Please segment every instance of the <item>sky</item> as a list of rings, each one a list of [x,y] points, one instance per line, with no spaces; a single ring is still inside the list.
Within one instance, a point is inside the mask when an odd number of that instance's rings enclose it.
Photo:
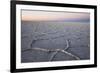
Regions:
[[[75,12],[61,12],[47,11],[39,11],[25,10],[20,11],[22,12],[21,15],[22,13],[21,19],[24,21],[74,21],[85,22],[89,22],[90,20],[90,14],[89,13]]]

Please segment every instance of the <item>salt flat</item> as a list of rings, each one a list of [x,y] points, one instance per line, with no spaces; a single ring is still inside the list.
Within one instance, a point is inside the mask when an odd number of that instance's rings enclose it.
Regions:
[[[74,57],[79,57],[81,61],[82,60],[90,59],[90,27],[89,23],[83,22],[61,22],[57,21],[53,22],[45,21],[38,22],[30,21],[22,21],[21,28],[21,51],[22,49],[21,54],[21,60],[22,64],[24,61],[24,63],[29,62],[38,62],[55,61],[61,61],[74,60],[78,60]],[[38,48],[45,49],[51,51],[49,50],[54,50],[59,49],[64,50],[64,48],[69,44],[70,45],[69,46],[67,50],[65,50],[65,51],[75,56],[72,56],[68,54],[66,54],[60,51],[56,53],[53,57],[52,56],[55,52],[56,51],[48,52],[34,49],[34,48]],[[67,45],[66,41],[70,41],[68,43]],[[50,61],[51,56],[53,58]]]

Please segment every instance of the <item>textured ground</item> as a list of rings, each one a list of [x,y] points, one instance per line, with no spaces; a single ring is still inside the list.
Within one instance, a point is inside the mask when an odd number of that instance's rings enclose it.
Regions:
[[[41,62],[52,61],[56,61],[73,60],[82,60],[89,59],[90,57],[90,45],[89,47],[90,41],[90,27],[89,23],[77,22],[36,22],[26,21],[22,21],[21,30],[21,60],[22,64],[24,62]]]

